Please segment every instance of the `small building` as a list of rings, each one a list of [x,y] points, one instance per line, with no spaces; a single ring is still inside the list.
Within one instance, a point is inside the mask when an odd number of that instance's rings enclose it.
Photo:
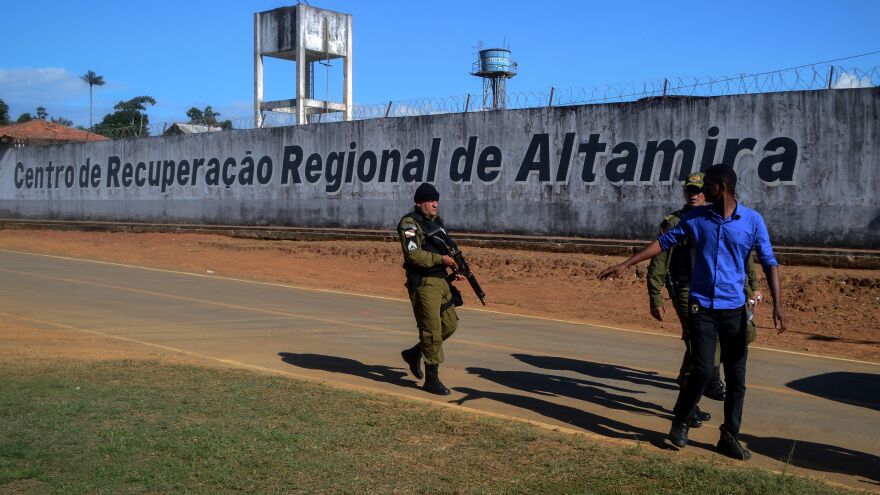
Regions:
[[[179,123],[175,123],[163,132],[162,136],[172,136],[210,132],[222,131],[224,129],[219,126],[212,126],[199,124]]]
[[[81,142],[110,140],[107,137],[84,130],[72,128],[41,119],[35,119],[27,122],[0,126],[0,147],[19,147],[48,145]]]

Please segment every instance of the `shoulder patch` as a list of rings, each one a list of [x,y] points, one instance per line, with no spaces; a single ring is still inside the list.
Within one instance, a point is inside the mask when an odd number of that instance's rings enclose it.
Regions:
[[[418,227],[414,219],[410,217],[404,217],[401,221],[398,227],[400,231],[406,238],[415,237]]]
[[[415,242],[411,240],[407,245],[407,250],[410,252],[412,252],[416,250],[417,248],[417,246]]]

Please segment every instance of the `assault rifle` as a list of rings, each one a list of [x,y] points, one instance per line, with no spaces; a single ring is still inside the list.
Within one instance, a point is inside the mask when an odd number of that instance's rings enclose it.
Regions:
[[[439,249],[441,253],[446,252],[454,260],[457,267],[450,275],[446,277],[446,281],[451,283],[459,275],[467,279],[468,282],[482,305],[486,306],[486,294],[472,271],[457,245],[442,226],[426,220],[422,223],[422,227],[425,231],[425,238]],[[454,294],[459,291],[450,285],[452,287],[453,297],[458,299],[455,306],[461,306],[461,294]]]
[[[482,305],[485,305],[485,294],[469,266],[462,253],[454,243],[451,247],[449,256],[453,258],[457,266],[457,267],[449,277],[450,281],[455,279],[455,277],[459,275],[466,278]]]
[[[485,294],[471,270],[461,251],[455,242],[446,232],[442,226],[427,221],[423,223],[426,238],[441,250],[441,252],[446,252],[455,262],[457,267],[452,274],[447,277],[447,282],[453,282],[457,276],[465,277],[483,306],[485,306]],[[454,297],[460,298],[460,294]],[[459,301],[456,305],[461,305]],[[452,292],[459,292],[455,290]]]

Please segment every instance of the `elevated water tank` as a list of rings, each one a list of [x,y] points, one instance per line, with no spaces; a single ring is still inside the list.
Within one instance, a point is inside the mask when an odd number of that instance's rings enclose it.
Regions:
[[[480,63],[480,72],[486,73],[501,72],[510,72],[512,64],[510,50],[499,48],[492,48],[479,51]]]
[[[516,76],[518,67],[517,63],[511,59],[511,51],[505,48],[478,49],[478,60],[472,63],[471,74],[483,79],[483,108],[487,110],[505,109],[507,104],[506,87],[506,80]],[[478,46],[482,45],[481,41]]]

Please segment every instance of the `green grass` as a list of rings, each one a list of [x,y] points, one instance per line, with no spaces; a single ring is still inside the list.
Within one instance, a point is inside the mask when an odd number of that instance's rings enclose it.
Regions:
[[[551,432],[525,425],[374,395],[244,371],[209,369],[140,361],[105,362],[0,360],[0,493],[475,493],[632,493],[721,494],[736,493],[811,494],[838,493],[842,490],[806,479],[679,458],[638,446],[624,448],[595,443],[584,437]]]

